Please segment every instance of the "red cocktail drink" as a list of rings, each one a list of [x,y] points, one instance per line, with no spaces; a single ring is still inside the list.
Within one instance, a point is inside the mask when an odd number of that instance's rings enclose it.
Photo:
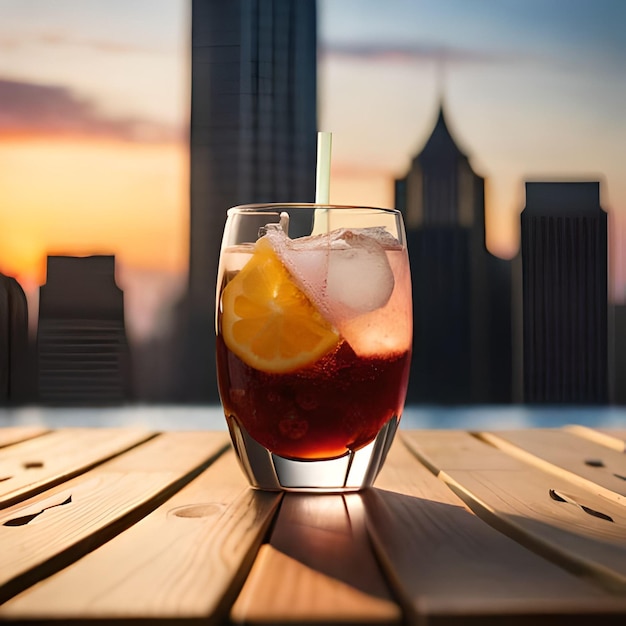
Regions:
[[[394,431],[402,412],[408,379],[412,333],[411,287],[407,253],[400,231],[391,232],[383,225],[328,228],[319,233],[290,239],[283,211],[277,224],[267,217],[257,241],[223,246],[221,257],[217,320],[217,359],[220,396],[237,450],[247,473],[255,473],[249,458],[250,448],[266,451],[271,457],[298,462],[327,461],[348,457],[374,444],[382,431],[392,423]],[[383,212],[383,216],[397,220],[397,212]],[[337,488],[347,487],[339,481]]]

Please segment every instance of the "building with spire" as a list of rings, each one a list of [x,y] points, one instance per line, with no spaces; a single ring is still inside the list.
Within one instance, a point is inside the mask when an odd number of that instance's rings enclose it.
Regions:
[[[396,181],[396,205],[405,216],[413,285],[414,317],[414,349],[408,396],[408,402],[453,404],[462,403],[509,403],[513,396],[513,350],[511,290],[511,262],[497,258],[487,250],[485,236],[484,179],[473,171],[468,158],[453,138],[441,105],[431,136],[413,159],[406,176]]]

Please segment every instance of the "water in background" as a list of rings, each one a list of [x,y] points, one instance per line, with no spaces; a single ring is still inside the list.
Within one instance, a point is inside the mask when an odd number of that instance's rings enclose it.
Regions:
[[[443,407],[437,406],[409,406],[405,409],[400,429],[442,429],[493,430],[531,428],[553,428],[571,424],[577,424],[595,428],[626,428],[626,407],[585,407],[581,406],[535,407],[518,405],[494,406]],[[72,427],[138,427],[156,430],[227,430],[221,407],[216,405],[204,406],[128,406],[101,408],[25,407],[0,409],[0,426],[26,426],[37,425],[51,428]]]

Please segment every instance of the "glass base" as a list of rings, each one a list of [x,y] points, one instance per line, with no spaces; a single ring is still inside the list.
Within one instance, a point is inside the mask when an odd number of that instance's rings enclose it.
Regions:
[[[328,460],[295,460],[282,457],[271,452],[256,442],[232,416],[226,417],[235,451],[252,487],[263,490],[280,490],[301,492],[330,493],[357,491],[372,485],[382,466],[395,435],[400,419],[396,415],[385,424],[376,437],[370,444],[356,451],[351,451],[340,457]]]

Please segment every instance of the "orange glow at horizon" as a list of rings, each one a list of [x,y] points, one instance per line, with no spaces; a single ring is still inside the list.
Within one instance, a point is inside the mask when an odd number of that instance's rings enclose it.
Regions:
[[[0,141],[0,272],[17,277],[20,282],[42,284],[45,280],[45,259],[50,253],[80,256],[95,254],[115,254],[120,263],[138,268],[180,273],[186,271],[188,260],[188,149],[183,143],[143,144],[105,139],[13,137]]]

